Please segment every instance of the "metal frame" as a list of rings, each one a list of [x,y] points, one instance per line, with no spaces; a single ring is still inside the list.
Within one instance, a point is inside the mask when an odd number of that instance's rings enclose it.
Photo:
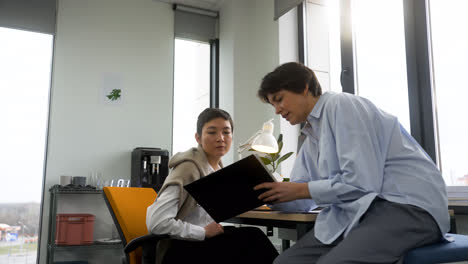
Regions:
[[[56,248],[69,248],[96,247],[109,247],[113,248],[118,247],[122,247],[121,243],[117,245],[113,244],[105,245],[107,244],[97,245],[87,245],[65,246],[59,246],[55,245],[56,223],[58,196],[62,194],[103,194],[102,190],[95,190],[85,189],[81,190],[77,189],[68,189],[64,188],[59,185],[54,185],[49,189],[50,195],[49,220],[48,231],[47,246],[46,259],[47,263],[52,264],[54,263],[54,256]]]
[[[214,40],[210,40],[210,107],[214,108],[218,108],[219,106],[219,39],[212,39]]]
[[[352,22],[351,11],[351,0],[341,0],[340,3],[340,19],[341,49],[341,54],[342,68],[340,76],[340,82],[342,87],[342,91],[348,93],[355,94],[354,79],[355,77],[354,72],[354,47]]]
[[[439,163],[436,148],[434,113],[432,91],[432,69],[431,56],[429,42],[430,41],[427,14],[427,4],[425,0],[412,0],[408,1],[403,1],[405,30],[406,52],[408,87],[408,95],[410,111],[411,131],[412,136],[418,141],[435,163]]]
[[[434,161],[438,164],[440,163],[436,141],[436,136],[435,127],[437,124],[435,119],[432,78],[432,67],[430,47],[430,30],[428,24],[428,4],[427,0],[408,0],[403,2],[405,30],[406,52],[408,86],[409,106],[410,110],[411,130],[411,134]],[[356,94],[355,79],[355,60],[351,8],[352,0],[341,0],[340,6],[341,50],[342,70],[340,78],[343,92]],[[302,47],[307,46],[303,36],[299,36],[299,42],[300,52]],[[298,27],[304,26],[299,18]],[[298,16],[303,13],[298,11]]]
[[[300,63],[305,64],[306,64],[307,52],[307,47],[306,26],[306,5],[303,1],[302,3],[298,5],[297,10],[298,35],[298,58]]]

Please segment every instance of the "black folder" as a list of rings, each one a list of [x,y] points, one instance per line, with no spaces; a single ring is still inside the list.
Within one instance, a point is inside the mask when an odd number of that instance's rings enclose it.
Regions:
[[[266,203],[256,198],[267,189],[253,191],[254,186],[264,182],[272,182],[276,181],[275,179],[255,153],[221,169],[198,180],[184,186],[184,187],[190,194],[205,210],[217,223],[221,222],[258,207]]]

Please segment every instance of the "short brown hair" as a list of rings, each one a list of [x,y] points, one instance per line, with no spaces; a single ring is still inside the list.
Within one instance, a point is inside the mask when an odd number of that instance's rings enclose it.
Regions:
[[[201,112],[198,117],[197,122],[197,133],[198,135],[202,135],[202,129],[205,124],[216,118],[222,118],[225,120],[229,121],[231,126],[231,132],[233,132],[234,128],[232,119],[229,113],[221,109],[215,108],[207,108]]]
[[[303,92],[307,83],[308,87],[313,96],[318,96],[322,94],[321,87],[314,72],[311,69],[300,63],[294,62],[289,62],[279,66],[272,72],[265,75],[258,91],[258,95],[263,102],[268,102],[268,95],[273,94],[281,90],[287,90],[298,94]]]

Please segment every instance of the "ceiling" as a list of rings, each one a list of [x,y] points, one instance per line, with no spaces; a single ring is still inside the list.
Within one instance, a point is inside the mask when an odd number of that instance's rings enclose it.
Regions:
[[[178,4],[205,9],[215,11],[219,11],[221,7],[224,0],[153,0],[172,4]]]

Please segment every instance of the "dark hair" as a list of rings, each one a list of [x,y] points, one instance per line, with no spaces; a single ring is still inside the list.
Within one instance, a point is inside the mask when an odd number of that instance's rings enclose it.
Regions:
[[[303,64],[295,62],[289,62],[279,66],[272,72],[265,75],[258,91],[258,95],[263,102],[268,102],[268,96],[282,90],[287,90],[298,94],[303,92],[307,83],[309,90],[313,96],[318,96],[322,94],[321,87],[314,72]]]
[[[197,133],[198,135],[202,135],[202,129],[205,124],[216,118],[222,118],[225,120],[229,121],[231,126],[231,132],[233,132],[234,128],[232,119],[228,112],[225,111],[221,109],[215,108],[207,108],[201,112],[198,117],[197,124]]]

